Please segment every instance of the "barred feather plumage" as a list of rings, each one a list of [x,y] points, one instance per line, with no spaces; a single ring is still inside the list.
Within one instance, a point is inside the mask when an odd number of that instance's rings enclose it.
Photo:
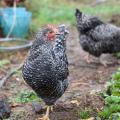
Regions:
[[[23,69],[23,77],[24,79],[33,90],[37,93],[40,98],[42,98],[47,105],[51,105],[54,104],[57,99],[62,96],[62,95],[65,91],[68,85],[68,81],[67,78],[69,73],[68,68],[68,63],[66,53],[66,32],[66,28],[64,27],[63,31],[58,35],[56,37],[55,44],[52,44],[52,42],[48,40],[47,39],[45,36],[45,31],[46,33],[47,29],[45,29],[41,31],[37,34],[34,42],[31,48],[28,56],[24,64]]]
[[[81,45],[84,50],[97,57],[104,53],[113,53],[120,52],[120,28],[108,23],[105,23],[98,18],[93,16],[91,16],[84,14],[80,11],[77,9],[75,14],[77,22],[77,26],[79,34],[80,42]]]

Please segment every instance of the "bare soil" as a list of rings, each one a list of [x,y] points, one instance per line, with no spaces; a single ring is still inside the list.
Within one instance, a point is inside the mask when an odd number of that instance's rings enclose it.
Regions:
[[[80,118],[78,114],[82,109],[88,108],[92,110],[90,118],[96,116],[96,112],[100,110],[101,110],[104,105],[104,101],[103,100],[96,92],[98,93],[106,88],[105,87],[106,82],[110,80],[111,74],[115,72],[119,66],[116,64],[105,67],[100,64],[99,63],[99,59],[95,60],[95,62],[90,64],[87,64],[84,59],[84,57],[87,53],[82,50],[79,44],[79,40],[77,32],[74,28],[69,32],[71,33],[67,41],[67,52],[70,66],[69,67],[70,72],[69,79],[69,86],[66,92],[62,97],[54,108],[54,110],[50,115],[51,120],[80,120]],[[12,113],[11,112],[10,120],[34,120],[40,116],[44,115],[42,114],[35,113],[35,112],[31,104],[32,103],[19,104],[15,103],[13,104],[9,104],[13,107],[11,107]],[[5,94],[8,98],[13,97],[15,97],[19,92],[24,91],[30,89],[23,81],[21,74],[15,74],[8,80],[5,86],[0,92],[1,94]],[[28,51],[24,49],[24,51],[15,52],[11,53],[0,53],[0,59],[9,59],[11,63],[9,66],[9,64],[5,66],[6,67],[0,69],[0,79],[4,76],[5,76],[7,71],[11,68],[20,63],[23,61]],[[109,56],[105,58],[109,60]],[[115,62],[116,60],[113,56],[113,60],[115,59]]]

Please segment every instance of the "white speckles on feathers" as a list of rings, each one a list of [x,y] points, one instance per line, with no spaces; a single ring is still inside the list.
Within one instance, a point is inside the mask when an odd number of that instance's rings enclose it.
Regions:
[[[52,41],[47,40],[46,35],[45,37],[44,32],[46,32],[46,29],[45,29],[37,33],[34,43],[31,48],[27,58],[24,65],[23,70],[23,77],[25,80],[32,88],[38,95],[40,97],[44,100],[47,105],[55,104],[53,103],[63,94],[66,89],[68,85],[68,81],[67,79],[69,71],[68,70],[68,63],[65,51],[66,49],[66,39],[65,28],[60,35],[57,35],[54,46],[51,42]]]

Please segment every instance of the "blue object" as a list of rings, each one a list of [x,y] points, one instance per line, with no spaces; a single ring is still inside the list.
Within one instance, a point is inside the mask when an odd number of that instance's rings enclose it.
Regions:
[[[12,31],[10,35],[12,37],[23,38],[27,37],[28,33],[31,20],[32,14],[31,12],[27,12],[25,8],[21,7],[22,8],[16,8],[16,19],[13,30]],[[13,25],[14,19],[14,8],[5,8],[4,10],[3,8],[3,13],[4,17],[2,17],[1,21],[1,25],[3,29],[3,34],[6,36],[9,34],[10,30]]]
[[[6,7],[8,8],[3,8],[2,11],[3,14],[14,14],[14,8],[12,7]],[[16,13],[20,14],[24,12],[26,12],[26,8],[22,7],[18,7],[17,9],[16,7]]]
[[[0,26],[1,28],[1,24],[2,16],[2,8],[0,8]]]
[[[12,15],[10,14],[14,14],[14,10],[13,9],[15,8],[11,7],[6,7],[8,8],[0,8],[0,25],[1,27],[1,23],[3,15],[7,14]],[[18,14],[19,14],[26,11],[26,8],[22,7],[19,7],[16,9],[17,13]]]

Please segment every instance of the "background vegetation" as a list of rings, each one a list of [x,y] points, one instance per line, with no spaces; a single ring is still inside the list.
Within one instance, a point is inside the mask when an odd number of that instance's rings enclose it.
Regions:
[[[103,110],[104,111],[99,112],[99,114],[100,118],[101,118],[105,120],[114,120],[112,119],[116,120],[120,120],[120,69],[118,69],[118,70],[114,75],[113,73],[111,81],[107,83],[108,87],[107,86],[107,91],[104,93],[103,91],[103,95],[105,99],[105,106]]]
[[[82,11],[89,14],[96,15],[108,20],[110,15],[120,13],[120,9],[119,4],[116,4],[116,0],[109,0],[109,1],[99,5],[94,5],[95,0],[61,0],[45,0],[41,1],[37,0],[34,0],[34,3],[32,0],[28,0],[27,2],[26,0],[26,6],[31,12],[32,10],[33,16],[33,22],[32,27],[34,28],[38,28],[42,25],[51,24],[58,24],[65,23],[69,25],[75,25],[75,20],[74,13],[76,8],[78,8]]]

